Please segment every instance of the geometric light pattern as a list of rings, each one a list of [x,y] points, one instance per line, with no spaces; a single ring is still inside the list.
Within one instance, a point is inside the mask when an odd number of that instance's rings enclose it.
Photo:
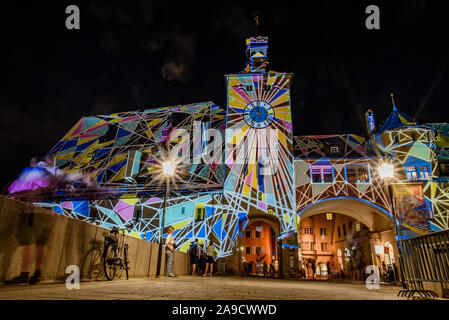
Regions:
[[[267,214],[276,216],[280,223],[281,233],[296,230],[295,213],[294,176],[292,146],[293,141],[290,105],[290,87],[292,75],[283,73],[248,74],[242,73],[238,74],[227,75],[228,106],[227,115],[226,141],[227,145],[226,160],[226,180],[224,184],[224,190],[227,201],[238,210],[250,214]],[[260,107],[259,117],[266,117],[258,121],[258,113],[253,111]],[[264,108],[269,107],[268,113]]]

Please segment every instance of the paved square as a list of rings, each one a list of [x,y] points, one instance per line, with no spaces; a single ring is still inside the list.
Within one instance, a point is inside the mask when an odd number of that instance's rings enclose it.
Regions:
[[[202,277],[180,276],[173,278],[162,277],[158,278],[136,278],[128,280],[101,281],[81,282],[79,290],[68,290],[64,283],[45,283],[32,286],[24,286],[0,285],[0,300],[15,299],[24,300],[28,299],[63,300],[94,300],[98,299],[105,300],[127,299],[138,300],[152,300],[156,299],[171,300],[185,299],[194,300],[226,299],[233,300],[245,300],[249,299],[262,300],[310,300],[393,300],[406,299],[397,297],[397,294],[401,288],[397,286],[381,286],[380,290],[368,290],[363,283],[347,283],[316,281],[300,281],[275,279],[233,277]]]

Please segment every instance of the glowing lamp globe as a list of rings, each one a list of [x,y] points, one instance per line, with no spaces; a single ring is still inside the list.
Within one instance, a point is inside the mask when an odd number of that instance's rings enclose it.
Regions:
[[[394,174],[394,167],[392,164],[384,163],[378,167],[378,172],[381,178],[384,179],[389,179],[393,178]]]
[[[176,165],[173,162],[169,161],[167,162],[162,163],[162,170],[164,175],[166,175],[170,176],[174,175]]]

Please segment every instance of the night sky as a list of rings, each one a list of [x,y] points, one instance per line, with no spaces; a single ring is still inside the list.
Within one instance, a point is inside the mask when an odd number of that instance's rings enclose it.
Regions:
[[[391,112],[390,92],[394,92],[398,109],[422,122],[449,122],[449,18],[449,6],[437,1],[411,0],[381,2],[377,1],[298,1],[292,2],[270,1],[271,6],[242,1],[208,2],[186,1],[63,1],[16,2],[8,5],[3,3],[0,10],[1,20],[2,81],[0,99],[0,138],[2,150],[2,169],[0,175],[0,186],[4,186],[17,177],[32,156],[44,156],[82,116],[198,102],[212,100],[225,109],[226,99],[224,74],[240,72],[245,64],[245,38],[255,33],[255,25],[250,13],[260,11],[260,34],[269,37],[269,62],[272,70],[293,73],[292,102],[295,135],[352,133],[364,135],[365,131],[363,114],[370,107],[373,111],[378,126]],[[81,30],[67,30],[65,7],[71,4],[79,5],[81,15]],[[365,7],[374,3],[380,7],[380,30],[367,30]]]

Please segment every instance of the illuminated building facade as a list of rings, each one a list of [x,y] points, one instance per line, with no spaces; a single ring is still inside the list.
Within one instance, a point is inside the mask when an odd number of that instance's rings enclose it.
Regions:
[[[267,254],[257,264],[274,261],[282,267],[281,272],[295,274],[310,267],[306,264],[312,259],[321,276],[346,270],[353,252],[363,252],[364,261],[378,264],[394,261],[397,249],[392,206],[388,189],[376,170],[381,160],[390,159],[395,165],[394,198],[402,237],[448,228],[449,192],[449,124],[419,124],[411,120],[394,106],[391,114],[381,127],[376,128],[374,114],[370,109],[366,115],[367,137],[350,134],[293,137],[290,96],[293,74],[270,71],[268,67],[268,38],[258,36],[247,39],[247,64],[242,72],[226,75],[227,107],[222,108],[210,102],[83,117],[47,154],[55,156],[57,167],[71,174],[83,171],[110,191],[111,197],[67,197],[61,201],[38,203],[56,212],[109,228],[113,226],[126,227],[130,235],[154,242],[159,242],[165,182],[161,177],[158,161],[169,154],[178,158],[175,177],[171,183],[164,226],[174,226],[178,248],[185,252],[193,239],[198,238],[201,245],[213,240],[221,257],[228,257],[228,269],[238,272],[242,256],[252,259],[256,249]],[[264,245],[246,243],[245,231],[255,232],[263,226]],[[412,216],[404,207],[406,199],[415,210]],[[343,237],[343,229],[348,228]]]

